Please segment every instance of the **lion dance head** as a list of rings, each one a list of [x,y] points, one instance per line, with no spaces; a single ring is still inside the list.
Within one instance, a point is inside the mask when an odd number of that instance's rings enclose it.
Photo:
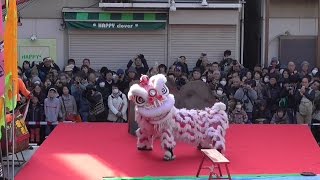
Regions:
[[[174,96],[169,93],[169,89],[166,85],[167,80],[165,76],[161,74],[152,76],[150,79],[148,76],[144,75],[140,78],[140,83],[132,85],[128,93],[128,98],[136,104],[136,112],[140,114],[145,117],[155,119],[160,119],[170,113],[174,106],[175,102]]]

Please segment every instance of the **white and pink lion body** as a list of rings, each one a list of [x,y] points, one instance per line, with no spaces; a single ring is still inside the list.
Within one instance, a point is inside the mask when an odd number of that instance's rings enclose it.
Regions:
[[[228,117],[225,111],[227,106],[221,102],[215,103],[213,107],[202,110],[196,110],[178,109],[174,107],[175,101],[173,94],[169,94],[169,90],[165,84],[167,80],[164,75],[159,74],[151,77],[150,79],[146,76],[142,76],[139,84],[132,85],[128,94],[129,99],[135,102],[136,106],[135,110],[136,120],[140,128],[136,132],[138,139],[137,145],[139,150],[153,150],[153,140],[160,137],[161,145],[165,152],[164,159],[167,160],[173,160],[175,157],[173,150],[176,145],[176,141],[182,141],[193,144],[201,148],[213,148],[225,152],[225,140],[226,130],[229,126]]]

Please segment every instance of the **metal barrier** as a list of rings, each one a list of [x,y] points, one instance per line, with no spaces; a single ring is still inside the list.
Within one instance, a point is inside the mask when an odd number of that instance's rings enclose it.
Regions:
[[[26,120],[26,124],[29,125],[38,125],[42,126],[51,125],[57,125],[61,123],[74,123],[76,122],[69,121],[55,122],[51,123],[53,122],[39,121],[41,122],[27,121]]]

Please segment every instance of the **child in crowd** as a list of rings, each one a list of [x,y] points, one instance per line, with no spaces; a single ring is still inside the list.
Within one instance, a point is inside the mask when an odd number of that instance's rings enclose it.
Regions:
[[[266,101],[262,101],[258,103],[257,103],[255,107],[254,108],[253,115],[254,123],[259,124],[259,123],[263,124],[265,123],[269,124],[271,120],[272,116],[271,112],[267,107]]]
[[[58,96],[57,90],[54,88],[50,88],[48,93],[48,97],[45,99],[44,104],[44,110],[46,118],[46,122],[51,123],[47,125],[46,134],[49,135],[53,130],[56,126],[57,125],[51,124],[53,123],[57,123],[61,105],[59,99],[57,98]]]
[[[230,120],[230,124],[244,124],[248,122],[248,118],[247,114],[244,109],[241,103],[239,102],[237,102],[235,109],[232,111]]]
[[[28,111],[27,118],[26,118],[28,122],[39,122],[44,120],[43,111],[43,106],[41,106],[39,100],[37,96],[33,96],[31,100],[32,104],[30,106]],[[38,124],[34,125],[28,125],[28,128],[30,132],[30,142],[39,144],[40,142],[40,125],[36,125]]]
[[[271,124],[289,124],[290,122],[289,116],[288,115],[285,109],[281,108],[278,108],[276,112],[274,114],[270,123]]]

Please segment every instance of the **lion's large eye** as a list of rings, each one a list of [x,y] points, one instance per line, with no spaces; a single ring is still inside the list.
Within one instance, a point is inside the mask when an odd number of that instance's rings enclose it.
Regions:
[[[135,103],[139,106],[143,106],[141,105],[145,104],[145,100],[141,97],[140,96],[136,96],[135,99]]]
[[[161,90],[162,94],[164,95],[168,95],[169,93],[169,89],[164,85],[162,89]]]

